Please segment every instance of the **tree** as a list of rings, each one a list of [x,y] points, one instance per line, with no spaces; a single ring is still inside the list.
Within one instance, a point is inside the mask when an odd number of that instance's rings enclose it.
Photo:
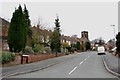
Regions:
[[[77,42],[76,45],[77,50],[80,50],[80,42]]]
[[[120,58],[120,32],[118,32],[118,34],[116,36],[116,41],[117,39],[116,43],[117,51]]]
[[[32,37],[32,31],[30,27],[31,27],[31,23],[29,17],[29,13],[26,7],[26,5],[24,5],[24,12],[23,10],[25,18],[26,26],[27,30],[26,28],[27,32],[27,45],[30,45],[30,43],[33,44],[31,43]]]
[[[63,49],[67,48],[68,46],[69,48],[69,44],[66,42],[64,42],[61,44]]]
[[[56,52],[56,56],[58,51],[59,53],[61,50],[61,44],[60,39],[61,41],[60,37],[61,39],[60,29],[60,25],[58,15],[56,20],[55,18],[55,26],[57,27],[55,27],[51,37],[51,44],[50,42],[51,46],[50,45],[52,52]]]
[[[21,5],[19,5],[18,10],[17,8],[13,14],[10,24],[10,26],[8,30],[8,44],[11,52],[21,52],[19,51],[24,50],[26,43],[26,26],[25,17],[23,13]]]
[[[86,50],[87,50],[91,49],[91,45],[90,42],[86,42],[85,44],[86,46]]]
[[[101,38],[99,38],[99,44],[100,46],[105,44],[105,41]]]

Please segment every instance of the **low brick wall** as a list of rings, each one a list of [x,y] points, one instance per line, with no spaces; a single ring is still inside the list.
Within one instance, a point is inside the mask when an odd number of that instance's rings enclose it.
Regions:
[[[55,56],[55,54],[42,54],[40,55],[29,55],[28,59],[28,63],[39,61],[51,58],[54,58]],[[24,64],[25,62],[27,60],[24,60]]]
[[[56,57],[56,55],[57,54],[38,54],[34,55],[30,54],[28,58],[28,63],[39,61],[48,59]],[[58,54],[57,56],[63,56],[65,54]],[[26,61],[26,59],[24,59],[24,64]]]
[[[56,57],[56,54],[50,53],[52,54],[29,54],[28,61],[28,63],[30,63],[44,60]],[[22,59],[21,55],[17,54],[16,53],[15,60],[9,63],[1,65],[4,67],[5,66],[11,66],[21,64],[21,57]],[[62,56],[66,55],[63,53],[59,54],[61,53],[57,54],[57,57]],[[23,58],[23,64],[26,64],[26,59],[28,58]]]

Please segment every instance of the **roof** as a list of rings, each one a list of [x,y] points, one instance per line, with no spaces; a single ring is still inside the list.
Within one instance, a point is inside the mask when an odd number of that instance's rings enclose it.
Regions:
[[[6,20],[0,17],[0,24],[1,26],[6,25],[9,27],[10,22],[9,22]]]

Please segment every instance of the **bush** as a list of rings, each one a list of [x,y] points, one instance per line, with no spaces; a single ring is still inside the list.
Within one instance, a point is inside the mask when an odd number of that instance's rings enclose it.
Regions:
[[[67,47],[69,53],[70,51],[70,53],[73,52],[73,54],[75,50],[76,52],[76,48],[71,47]]]
[[[118,32],[117,36],[116,34],[116,41],[117,39],[116,43],[117,51],[119,58],[120,56],[120,32]]]
[[[52,52],[50,47],[45,47],[45,52],[47,53],[51,53]]]
[[[80,42],[77,42],[75,48],[78,50],[80,50]]]
[[[86,42],[85,44],[86,46],[86,50],[90,50],[91,49],[91,45],[90,42]]]
[[[2,53],[2,64],[8,63],[8,62],[16,60],[15,59],[15,54],[13,53],[8,53],[10,52],[6,53]]]
[[[40,50],[40,46],[41,48],[40,44],[38,44],[33,48],[34,52],[39,52]]]
[[[25,52],[23,53],[28,54],[33,54],[34,52],[32,49],[32,47],[26,46],[25,48]]]
[[[40,48],[39,52],[42,53],[46,53],[45,49],[43,45],[41,45]]]

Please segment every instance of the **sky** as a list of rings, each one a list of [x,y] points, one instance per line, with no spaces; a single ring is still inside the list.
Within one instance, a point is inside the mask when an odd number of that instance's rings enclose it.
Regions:
[[[116,35],[118,31],[118,3],[116,2],[107,2],[109,1],[103,2],[105,1],[101,2],[80,2],[33,2],[35,1],[29,2],[22,1],[20,2],[13,2],[5,1],[7,2],[2,2],[2,4],[0,4],[1,9],[0,12],[0,17],[5,18],[5,19],[10,21],[12,17],[12,13],[14,12],[16,6],[17,9],[20,3],[23,8],[24,8],[24,4],[26,4],[26,6],[29,12],[31,23],[33,25],[38,25],[36,24],[40,21],[43,25],[44,23],[47,29],[52,29],[55,27],[54,23],[56,18],[56,14],[59,16],[61,28],[61,33],[68,36],[76,35],[79,37],[81,37],[81,31],[88,31],[89,35],[89,39],[92,40],[100,37],[106,41],[107,41],[110,39],[114,38],[114,27]],[[115,27],[113,26],[110,25],[115,25]]]

